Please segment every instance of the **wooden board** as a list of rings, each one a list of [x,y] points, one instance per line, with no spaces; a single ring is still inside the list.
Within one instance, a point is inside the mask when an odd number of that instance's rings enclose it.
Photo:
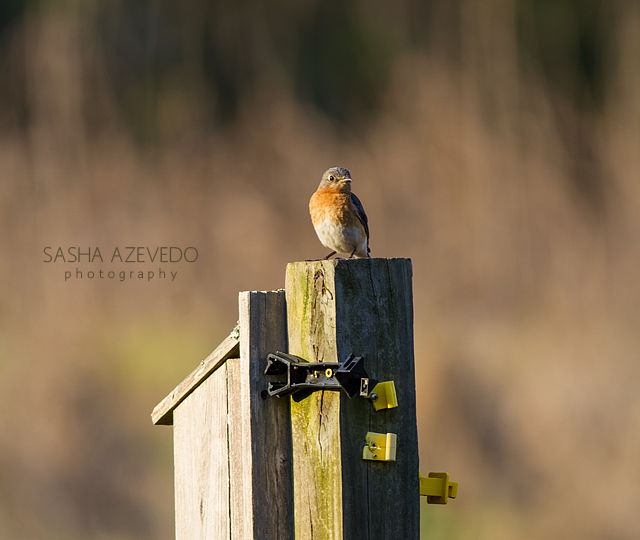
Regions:
[[[268,384],[263,374],[268,353],[287,349],[285,296],[283,290],[264,292],[240,292],[239,297],[240,341],[235,345],[228,338],[209,358],[206,376],[197,370],[180,385],[169,397],[174,404],[170,409],[164,406],[160,410],[170,411],[174,427],[176,534],[177,539],[249,539],[276,538],[285,540],[293,538],[293,511],[290,412],[288,399],[263,399],[262,392]],[[240,358],[229,358],[229,351],[240,352]]]
[[[229,499],[229,465],[227,428],[228,416],[226,399],[227,389],[227,368],[223,365],[201,383],[197,391],[188,395],[174,412],[175,418],[174,433],[176,540],[228,539],[230,528]]]
[[[237,331],[234,331],[226,338],[221,342],[219,346],[204,359],[193,372],[174,388],[171,393],[164,398],[154,409],[151,414],[152,424],[159,425],[173,425],[173,411],[186,397],[214,371],[220,367],[226,360],[239,354],[239,336]]]
[[[231,503],[231,539],[274,538],[286,540],[293,537],[293,511],[290,412],[288,399],[262,398],[267,383],[264,373],[268,353],[287,349],[285,291],[252,292],[240,292],[239,299],[240,341],[240,361],[229,362],[229,413],[232,420],[229,431]]]
[[[294,465],[295,538],[323,539],[328,538],[418,539],[419,535],[419,492],[413,337],[412,270],[410,259],[359,259],[291,263],[287,268],[286,287],[289,351],[310,361],[343,361],[349,353],[365,357],[368,375],[381,381],[393,380],[396,384],[399,408],[376,412],[368,401],[360,398],[349,399],[344,393],[317,392],[299,403],[292,402],[291,410]],[[366,431],[397,433],[397,462],[385,463],[361,460]]]

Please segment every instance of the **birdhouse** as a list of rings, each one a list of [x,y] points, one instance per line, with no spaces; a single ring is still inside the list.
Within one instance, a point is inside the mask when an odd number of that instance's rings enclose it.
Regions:
[[[177,539],[348,538],[419,538],[419,494],[429,495],[432,502],[445,503],[456,494],[457,485],[447,475],[419,477],[413,346],[412,266],[410,259],[333,260],[292,263],[287,266],[285,290],[239,293],[239,324],[207,358],[152,411],[154,424],[173,425],[174,451],[176,534]]]
[[[263,360],[269,352],[286,349],[285,292],[280,290],[264,292],[240,292],[239,297],[239,325],[151,412],[154,425],[173,425],[176,534],[176,539],[259,538],[292,538],[293,517],[289,406],[287,400],[266,400],[261,396],[264,389]]]

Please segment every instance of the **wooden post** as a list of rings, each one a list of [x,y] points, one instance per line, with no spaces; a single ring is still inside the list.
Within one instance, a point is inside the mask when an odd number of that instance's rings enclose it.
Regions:
[[[153,410],[153,423],[174,426],[176,536],[178,540],[293,538],[293,498],[289,404],[287,400],[265,399],[261,395],[265,385],[263,374],[268,353],[278,350],[286,350],[287,344],[284,290],[264,292],[241,292],[239,296],[239,333],[233,332],[182,382]]]
[[[349,353],[364,357],[368,375],[380,381],[394,380],[399,404],[397,408],[375,412],[370,402],[361,398],[350,399],[342,392],[316,392],[302,401],[291,405],[294,476],[295,535],[297,539],[417,539],[419,535],[419,487],[413,343],[412,271],[410,259],[361,259],[290,263],[286,273],[286,292],[289,352],[312,362],[343,361]],[[367,431],[397,434],[397,462],[374,462],[361,459]]]
[[[229,444],[232,457],[236,453],[230,478],[231,502],[231,512],[240,518],[232,521],[231,539],[293,539],[293,512],[291,438],[289,407],[286,400],[265,399],[262,394],[266,386],[264,374],[269,353],[287,348],[285,295],[283,290],[263,292],[241,292],[239,297],[240,345],[240,364],[229,364],[230,376],[229,406],[230,430]]]

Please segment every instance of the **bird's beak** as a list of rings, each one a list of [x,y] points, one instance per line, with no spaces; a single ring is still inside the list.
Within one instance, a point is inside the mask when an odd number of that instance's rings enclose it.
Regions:
[[[342,179],[342,182],[347,183],[351,184],[350,183],[353,181],[349,178],[344,178],[346,179]]]

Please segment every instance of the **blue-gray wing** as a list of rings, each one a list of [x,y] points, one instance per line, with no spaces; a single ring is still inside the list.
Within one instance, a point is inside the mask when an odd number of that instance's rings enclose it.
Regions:
[[[367,241],[369,240],[369,236],[368,219],[361,202],[355,194],[351,193],[350,192],[351,200],[356,210],[358,217],[364,228],[366,233]]]

